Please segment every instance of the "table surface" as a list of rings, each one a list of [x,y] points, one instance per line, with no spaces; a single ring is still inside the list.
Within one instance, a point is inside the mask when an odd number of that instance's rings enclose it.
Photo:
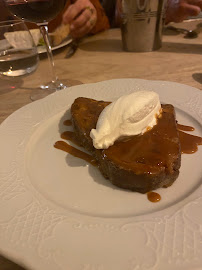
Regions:
[[[177,34],[173,32],[168,32],[163,37],[162,49],[153,52],[139,53],[126,52],[122,51],[120,29],[111,29],[107,31],[84,39],[73,57],[65,59],[68,47],[63,48],[54,52],[55,66],[58,75],[60,79],[64,79],[75,80],[75,84],[79,81],[83,83],[92,83],[105,80],[120,78],[139,78],[143,79],[172,81],[189,85],[202,90],[202,33],[195,39],[187,39],[183,38],[183,34]],[[49,68],[46,55],[41,55],[41,59],[40,64],[36,72],[24,78],[19,78],[12,81],[7,78],[0,78],[0,123],[12,113],[21,107],[31,102],[30,97],[31,93],[35,90],[38,85],[45,83],[50,80],[49,75]],[[6,259],[0,256],[0,270],[22,270],[23,268],[14,264]],[[201,21],[197,20],[183,22],[174,26],[183,27],[187,29],[194,29],[199,22]]]

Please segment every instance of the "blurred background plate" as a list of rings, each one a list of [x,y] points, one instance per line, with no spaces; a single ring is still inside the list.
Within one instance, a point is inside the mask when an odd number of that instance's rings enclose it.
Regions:
[[[56,46],[53,46],[52,49],[53,51],[61,48],[66,46],[72,42],[72,38],[70,37],[66,39],[62,42],[62,43]],[[37,47],[38,51],[39,54],[43,54],[46,53],[46,50],[45,46],[39,46]]]

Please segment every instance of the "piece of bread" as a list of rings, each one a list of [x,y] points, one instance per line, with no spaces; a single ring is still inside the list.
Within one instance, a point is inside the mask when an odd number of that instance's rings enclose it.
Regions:
[[[52,43],[53,41],[53,46],[57,46],[62,43],[63,40],[69,35],[70,31],[70,29],[69,24],[61,24],[61,25],[57,27],[55,31],[51,33]]]
[[[177,130],[174,107],[171,105],[162,105],[162,117],[158,119],[158,123],[150,130],[141,135],[129,137],[124,141],[116,141],[114,145],[104,150],[99,150],[94,148],[90,133],[91,129],[96,128],[96,124],[101,111],[110,103],[86,98],[77,98],[72,105],[71,108],[72,121],[77,139],[82,146],[91,152],[98,162],[101,173],[115,185],[122,188],[144,193],[154,190],[161,187],[168,187],[175,181],[179,174],[179,170],[181,163],[181,152],[179,139],[179,135]]]

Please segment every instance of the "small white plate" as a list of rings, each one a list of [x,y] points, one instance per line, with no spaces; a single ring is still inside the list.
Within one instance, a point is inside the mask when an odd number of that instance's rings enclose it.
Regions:
[[[92,84],[80,85],[56,93],[22,108],[5,120],[0,127],[0,252],[20,264],[25,265],[28,269],[41,270],[47,269],[52,270],[152,270],[197,270],[202,269],[202,248],[201,243],[202,221],[202,168],[201,164],[202,156],[202,146],[194,155],[182,155],[182,164],[179,177],[171,187],[158,190],[163,199],[157,203],[149,202],[146,195],[119,189],[113,186],[105,179],[101,175],[97,169],[87,164],[82,160],[75,158],[53,147],[54,143],[60,139],[60,133],[66,129],[62,122],[70,117],[69,108],[76,97],[82,96],[109,101],[119,97],[124,94],[134,91],[147,89],[159,93],[161,102],[173,104],[176,108],[177,120],[182,124],[194,126],[196,130],[192,133],[202,136],[202,91],[188,86],[171,82],[151,81],[136,79],[119,79]]]
[[[66,46],[72,42],[72,38],[68,38],[70,39],[67,39],[57,46],[53,46],[52,49],[52,51],[59,49]],[[46,49],[45,46],[37,46],[37,49],[39,54],[43,54],[46,53]]]

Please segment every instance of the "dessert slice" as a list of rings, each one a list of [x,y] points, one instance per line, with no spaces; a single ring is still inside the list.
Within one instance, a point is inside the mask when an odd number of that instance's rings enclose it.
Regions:
[[[177,131],[174,107],[171,105],[162,105],[162,114],[160,118],[158,118],[157,123],[151,130],[149,130],[142,135],[131,136],[117,141],[107,149],[95,149],[93,146],[93,142],[90,136],[90,131],[95,128],[100,114],[105,107],[110,104],[110,102],[98,101],[92,99],[79,97],[75,100],[71,108],[72,121],[76,137],[79,142],[83,147],[91,152],[98,162],[101,173],[115,185],[122,188],[144,193],[154,190],[161,187],[168,187],[175,181],[179,174],[179,170],[181,163],[181,152],[178,131]]]

